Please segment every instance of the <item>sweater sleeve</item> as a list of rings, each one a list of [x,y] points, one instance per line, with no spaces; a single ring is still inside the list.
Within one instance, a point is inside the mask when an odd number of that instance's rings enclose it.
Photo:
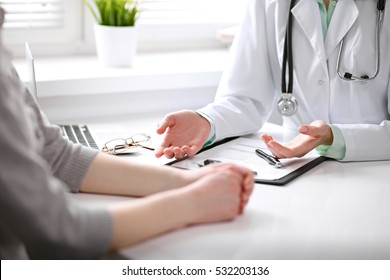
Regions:
[[[96,206],[88,207],[76,201],[65,191],[67,187],[61,179],[70,176],[73,171],[76,178],[63,180],[76,186],[84,175],[90,161],[93,157],[93,153],[89,153],[79,147],[74,147],[59,138],[59,130],[48,125],[42,126],[44,119],[37,115],[37,107],[32,105],[21,84],[9,70],[0,49],[0,156],[0,222],[24,247],[30,258],[46,259],[59,258],[69,259],[80,258],[97,258],[106,251],[112,234],[112,218],[106,208]],[[45,154],[47,149],[53,149],[58,148],[58,152]],[[74,163],[79,160],[81,161],[80,166]],[[52,158],[47,158],[51,154]]]
[[[79,189],[81,182],[85,175],[91,162],[98,152],[98,151],[81,145],[72,143],[68,139],[64,138],[59,127],[49,123],[45,115],[41,112],[37,106],[35,106],[36,113],[38,117],[37,121],[39,128],[43,135],[44,147],[42,154],[43,157],[49,165],[54,176],[64,182],[72,192],[79,192]],[[29,94],[28,102],[34,102],[34,101]]]
[[[98,152],[98,151],[86,147],[79,144],[75,144],[71,142],[63,136],[60,128],[56,125],[51,124],[45,115],[41,110],[30,92],[28,92],[27,88],[23,87],[25,99],[24,98],[29,110],[29,119],[34,120],[35,132],[36,136],[40,141],[44,148],[40,153],[50,167],[50,170],[54,176],[64,182],[69,189],[73,192],[78,192],[81,181],[85,175],[92,160]]]

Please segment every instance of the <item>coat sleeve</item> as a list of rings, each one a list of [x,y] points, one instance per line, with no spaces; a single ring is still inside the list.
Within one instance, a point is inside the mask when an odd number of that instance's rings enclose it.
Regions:
[[[367,124],[361,124],[351,125],[343,124],[337,125],[341,130],[343,134],[346,146],[346,153],[344,159],[341,161],[358,161],[381,160],[390,160],[390,121],[386,120],[379,125]]]
[[[45,139],[45,131],[38,136],[37,122],[36,108],[29,105],[20,82],[5,69],[6,64],[2,55],[0,74],[0,188],[1,192],[0,201],[0,218],[2,227],[24,246],[30,258],[46,259],[59,258],[71,259],[78,258],[96,258],[106,251],[112,234],[112,219],[106,208],[96,207],[87,207],[77,202],[65,191],[67,187],[62,180],[53,176],[52,167],[57,164],[49,164],[42,155],[40,148],[44,140],[44,146],[50,146],[57,137]],[[66,165],[74,160],[59,160]],[[83,156],[83,152],[79,150],[77,158]],[[71,148],[59,149],[65,151]],[[61,169],[59,164],[56,169]]]
[[[222,76],[214,102],[199,110],[211,118],[215,125],[216,129],[216,141],[227,137],[246,134],[254,132],[261,128],[268,119],[271,114],[276,102],[275,85],[271,70],[266,37],[266,20],[265,1],[250,1],[237,35],[234,41],[230,52],[228,65]]]
[[[382,160],[390,160],[390,87],[388,84],[387,105],[388,116],[384,116],[384,120],[378,125],[372,124],[336,124],[341,130],[344,138],[346,149],[345,157],[341,161],[359,161]],[[390,83],[390,76],[389,81]]]

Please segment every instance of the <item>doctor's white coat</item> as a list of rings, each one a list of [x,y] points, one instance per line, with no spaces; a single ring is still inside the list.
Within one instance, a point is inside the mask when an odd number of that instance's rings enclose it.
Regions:
[[[296,129],[302,123],[307,124],[315,120],[322,120],[338,126],[341,130],[345,139],[346,149],[345,161],[390,159],[390,91],[389,87],[390,69],[390,3],[387,4],[381,31],[380,57],[381,65],[380,71],[376,79],[367,82],[345,81],[339,78],[336,69],[337,58],[341,40],[345,37],[344,46],[344,55],[341,59],[341,73],[348,72],[361,76],[365,74],[371,75],[375,72],[376,56],[375,33],[377,14],[377,0],[339,0],[331,21],[325,40],[324,39],[317,0],[299,0],[293,9],[293,31],[294,87],[293,94],[299,103],[298,111],[293,117],[283,117],[283,126],[287,129]],[[215,124],[217,140],[227,137],[255,132],[266,122],[280,97],[281,69],[285,33],[290,1],[284,0],[251,0],[238,34],[232,46],[229,65],[222,77],[215,101],[200,110],[212,118]]]

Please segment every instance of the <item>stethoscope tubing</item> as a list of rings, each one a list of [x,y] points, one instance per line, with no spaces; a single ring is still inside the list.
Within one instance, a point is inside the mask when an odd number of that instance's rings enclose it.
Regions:
[[[291,11],[295,5],[296,0],[291,0],[290,5],[288,20],[288,24],[286,28],[286,31],[284,48],[282,64],[282,74],[281,87],[282,93],[292,93],[293,87],[293,70],[292,37],[292,24],[293,26],[292,20],[293,16]],[[287,88],[286,85],[286,67],[288,67],[288,75],[289,73]]]
[[[341,57],[343,56],[344,52],[344,42],[345,38],[343,38],[340,44],[336,66],[338,75],[341,79],[348,81],[360,81],[362,82],[372,80],[376,78],[380,70],[380,58],[381,54],[380,47],[380,27],[382,23],[383,19],[383,8],[381,11],[378,7],[377,17],[376,32],[376,68],[374,74],[371,76],[359,77],[355,75],[348,73],[342,74],[340,70],[340,65]],[[344,76],[347,74],[351,75],[348,77]],[[379,3],[378,6],[379,8]]]

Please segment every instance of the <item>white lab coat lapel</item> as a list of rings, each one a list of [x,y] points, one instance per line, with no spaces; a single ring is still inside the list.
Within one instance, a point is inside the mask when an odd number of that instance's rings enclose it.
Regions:
[[[300,27],[303,31],[308,40],[313,48],[322,65],[324,69],[327,69],[325,53],[324,45],[323,40],[323,35],[319,9],[317,1],[313,0],[300,0],[295,6],[292,10],[292,13],[296,22]],[[294,39],[294,33],[293,36]]]
[[[329,57],[333,51],[341,41],[348,32],[357,19],[359,12],[356,5],[354,0],[339,0],[336,8],[332,17],[325,40],[325,46],[326,58],[330,58]]]
[[[294,67],[297,74],[298,70],[302,73],[300,66],[310,64],[317,65],[313,72],[320,73],[329,76],[325,53],[323,33],[319,8],[317,0],[300,0],[292,10],[292,14],[294,15],[295,25],[294,29],[296,33],[292,35],[294,44],[296,52],[296,55],[299,49],[300,56],[295,56],[296,63]],[[328,95],[324,94],[320,94],[314,90],[314,85],[318,84],[316,79],[308,82],[298,81],[295,79],[295,89],[299,88],[305,92],[306,98],[298,99],[301,103],[306,102],[305,106],[297,110],[301,120],[308,120],[315,117],[327,121],[329,117],[328,114],[328,109],[322,104],[328,104]],[[303,44],[302,40],[307,40],[313,50],[314,56],[311,55],[312,52],[302,47],[308,44]],[[310,108],[310,112],[305,112],[301,109],[304,107]],[[323,77],[323,79],[327,79],[329,77]],[[320,72],[318,68],[322,68]]]

